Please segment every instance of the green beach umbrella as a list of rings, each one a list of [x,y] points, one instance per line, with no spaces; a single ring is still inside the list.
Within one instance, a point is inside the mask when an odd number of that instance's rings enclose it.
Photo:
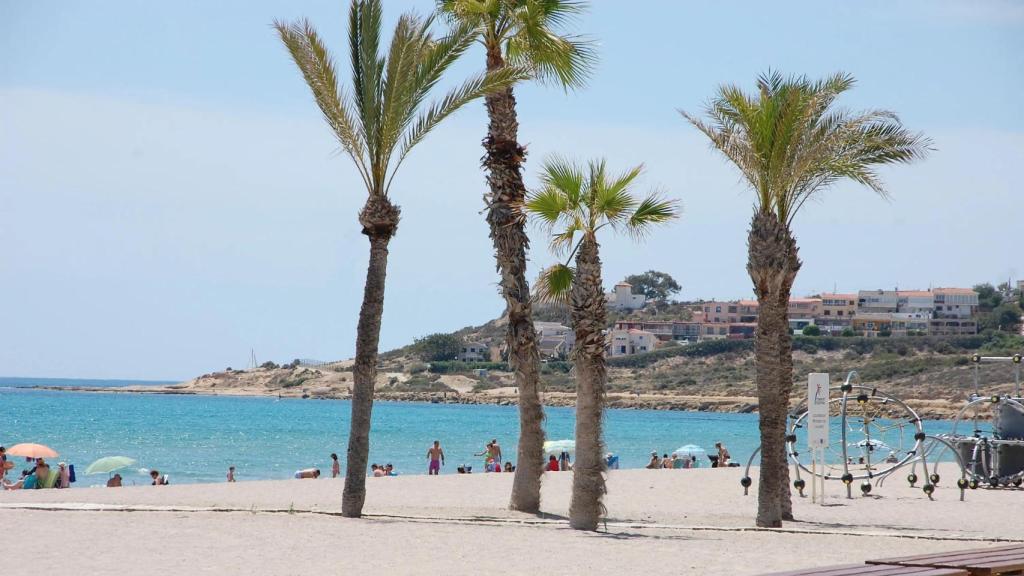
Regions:
[[[108,473],[128,467],[136,464],[136,460],[125,456],[111,456],[100,458],[89,465],[85,473],[87,475]]]

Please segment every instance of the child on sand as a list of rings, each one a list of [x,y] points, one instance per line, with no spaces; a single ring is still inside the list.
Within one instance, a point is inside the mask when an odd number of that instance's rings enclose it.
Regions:
[[[337,478],[340,474],[340,463],[338,457],[336,453],[331,453],[332,465],[332,478]]]

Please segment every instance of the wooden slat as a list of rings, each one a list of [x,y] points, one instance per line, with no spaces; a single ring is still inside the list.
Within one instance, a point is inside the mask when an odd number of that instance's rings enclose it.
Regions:
[[[904,564],[908,562],[914,562],[932,560],[944,561],[945,560],[982,554],[986,555],[996,553],[1009,553],[1016,552],[1024,554],[1024,545],[1018,544],[1005,546],[937,553],[871,560],[866,561],[872,564]]]
[[[934,568],[915,566],[858,564],[835,566],[775,573],[765,576],[970,576],[966,570],[953,568]]]
[[[955,568],[967,569],[971,576],[986,576],[1004,574],[1020,574],[1024,569],[1024,545],[1018,545],[921,555],[887,559],[869,560],[868,564]]]

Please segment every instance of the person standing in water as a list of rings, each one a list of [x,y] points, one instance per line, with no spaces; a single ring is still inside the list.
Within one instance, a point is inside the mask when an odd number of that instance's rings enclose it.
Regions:
[[[727,449],[721,442],[717,442],[715,446],[718,452],[718,467],[726,467],[728,464],[730,459],[730,455]]]
[[[490,447],[490,454],[495,463],[500,465],[502,462],[502,455],[500,446],[495,438],[491,440]]]
[[[432,447],[428,449],[427,456],[429,460],[428,471],[428,475],[438,475],[441,467],[444,463],[445,458],[443,450],[440,446],[440,441],[435,440]]]
[[[332,465],[332,478],[337,478],[340,474],[340,463],[338,457],[336,453],[331,453]]]

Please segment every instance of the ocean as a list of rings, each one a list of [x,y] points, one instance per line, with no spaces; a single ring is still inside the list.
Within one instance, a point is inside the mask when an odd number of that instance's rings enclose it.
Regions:
[[[0,378],[0,446],[30,441],[47,445],[61,453],[58,460],[74,464],[80,475],[95,458],[122,454],[137,459],[139,468],[158,469],[176,483],[223,481],[228,467],[234,464],[238,481],[289,478],[298,468],[317,467],[329,475],[331,452],[337,453],[344,467],[349,425],[350,401],[279,398],[92,393],[33,390],[25,387],[36,385],[126,386],[159,382]],[[475,473],[481,469],[481,457],[475,456],[492,439],[498,439],[506,459],[515,459],[519,417],[515,406],[437,404],[406,402],[375,402],[373,411],[370,463],[392,463],[399,474],[425,474],[427,449],[434,440],[440,440],[448,463],[441,473],[455,473],[458,464],[472,464]],[[725,442],[735,461],[745,464],[758,442],[758,417],[752,414],[610,409],[606,412],[605,439],[608,450],[619,455],[621,468],[643,468],[652,452],[669,453],[686,444],[696,444],[713,454],[715,441]],[[574,411],[570,408],[547,407],[545,429],[549,440],[569,439],[573,437]],[[144,470],[123,471],[126,484],[149,482]],[[77,487],[103,483],[107,476],[81,476]],[[927,432],[947,431],[948,422],[925,423]]]

